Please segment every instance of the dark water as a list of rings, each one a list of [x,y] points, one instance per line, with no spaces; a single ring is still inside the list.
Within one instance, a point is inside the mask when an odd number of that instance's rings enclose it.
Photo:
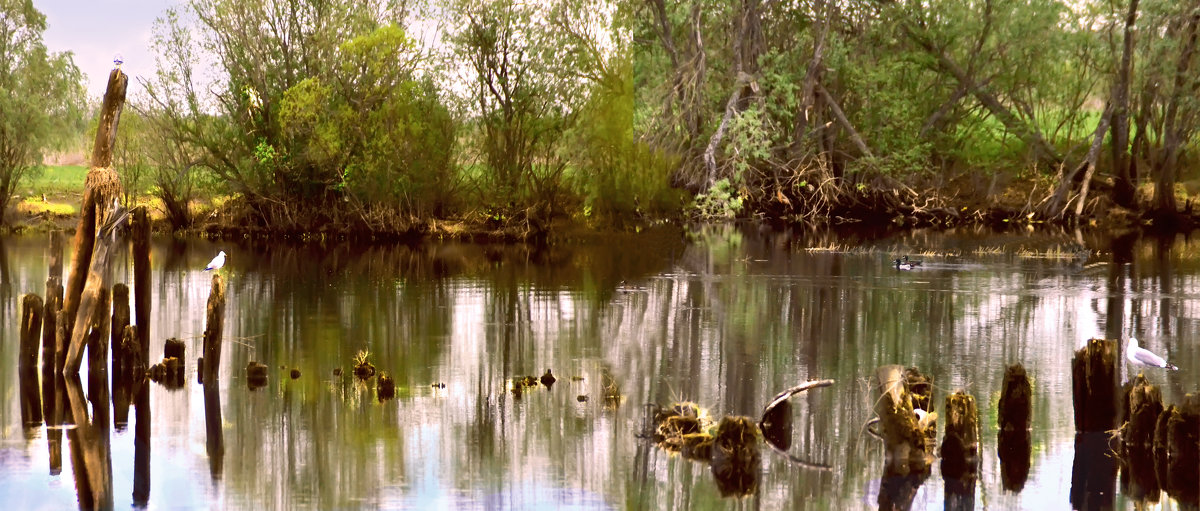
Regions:
[[[152,251],[154,301],[151,358],[159,360],[165,337],[181,337],[187,343],[187,383],[180,391],[149,383],[147,414],[129,410],[126,424],[108,405],[92,411],[99,441],[108,440],[113,507],[237,509],[358,508],[471,509],[700,509],[742,507],[769,509],[856,509],[877,507],[883,464],[881,446],[862,427],[873,416],[869,376],[876,366],[895,363],[920,367],[935,378],[937,409],[949,392],[963,388],[977,398],[982,415],[983,455],[980,480],[965,509],[1068,509],[1076,451],[1071,402],[1070,357],[1087,337],[1136,337],[1180,367],[1180,372],[1146,371],[1169,404],[1196,390],[1200,365],[1200,252],[1191,240],[1082,240],[1098,251],[1084,264],[1068,256],[1078,239],[1062,235],[912,234],[878,241],[715,227],[689,237],[666,231],[547,249],[459,244],[383,247],[158,241]],[[59,509],[78,507],[72,434],[24,424],[17,368],[19,295],[44,290],[47,244],[43,236],[1,239],[0,382],[6,405],[0,409],[0,494],[10,509]],[[836,385],[795,398],[792,456],[829,467],[802,466],[764,448],[757,491],[740,499],[721,497],[708,466],[668,453],[639,438],[648,404],[692,400],[713,413],[757,416],[774,393],[809,379],[836,379]],[[1023,362],[1035,383],[1031,470],[1020,492],[1002,489],[995,413],[1004,364]],[[210,277],[198,270],[221,248],[227,253],[228,304],[219,393],[208,394],[194,381]],[[377,401],[374,380],[364,386],[348,373],[358,350],[397,381],[396,399]],[[913,499],[914,509],[942,509],[945,487],[936,465]],[[538,386],[516,395],[506,382],[514,375],[540,375],[549,367],[559,379],[551,390]],[[270,366],[268,386],[248,390],[244,368],[251,359]],[[905,273],[886,264],[895,254],[928,252],[923,268]],[[1135,503],[1117,482],[1114,493],[1092,497],[1129,510]],[[118,255],[117,281],[129,282],[129,258]],[[136,429],[149,425],[149,449],[136,449]],[[50,454],[53,437],[61,438],[62,454],[56,464]],[[1182,508],[1164,493],[1161,509]],[[83,384],[90,398],[109,390]]]

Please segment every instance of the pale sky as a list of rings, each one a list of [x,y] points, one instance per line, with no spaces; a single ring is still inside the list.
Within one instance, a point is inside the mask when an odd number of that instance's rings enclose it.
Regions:
[[[124,61],[121,69],[131,77],[126,96],[131,96],[142,88],[137,78],[152,78],[155,68],[155,60],[150,48],[155,20],[170,7],[184,4],[186,0],[34,0],[34,6],[46,16],[47,28],[43,39],[50,52],[70,51],[74,53],[74,62],[84,74],[89,99],[99,99],[103,95],[109,73],[113,67],[113,57],[120,52]]]

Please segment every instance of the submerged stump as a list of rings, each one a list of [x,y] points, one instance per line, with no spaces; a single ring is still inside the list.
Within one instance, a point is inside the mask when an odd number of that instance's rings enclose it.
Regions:
[[[377,396],[380,401],[395,398],[395,383],[393,378],[386,373],[381,373],[380,377],[377,380]]]
[[[1118,353],[1116,340],[1091,339],[1084,348],[1077,351],[1072,361],[1072,384],[1075,426],[1077,432],[1101,432],[1113,429],[1116,425],[1118,376],[1117,367]]]

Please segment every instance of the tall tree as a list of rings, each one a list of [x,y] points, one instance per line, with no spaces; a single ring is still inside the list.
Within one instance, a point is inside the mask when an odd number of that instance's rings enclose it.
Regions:
[[[48,53],[42,38],[46,25],[45,16],[34,7],[32,0],[0,0],[0,61],[5,62],[0,67],[0,224],[11,198],[22,178],[40,168],[44,152],[54,145],[77,135],[82,128],[82,110],[84,95],[80,73],[69,53]]]

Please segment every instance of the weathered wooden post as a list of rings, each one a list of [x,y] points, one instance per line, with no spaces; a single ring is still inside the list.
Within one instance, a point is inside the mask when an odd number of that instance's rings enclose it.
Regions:
[[[44,309],[42,335],[42,363],[43,371],[52,373],[61,368],[59,364],[60,357],[56,334],[58,313],[61,308],[63,296],[62,277],[62,267],[63,239],[61,231],[50,232],[48,260],[50,268],[48,278],[46,282],[46,293]],[[65,356],[65,350],[61,355]]]
[[[108,324],[111,299],[110,292],[107,288],[102,288],[98,290],[95,307],[100,313],[95,315],[91,327],[86,333],[87,349],[89,364],[89,372],[93,374],[108,373],[108,365],[109,331]]]
[[[112,373],[117,376],[123,372],[124,361],[127,357],[124,351],[123,343],[125,328],[130,325],[129,287],[123,283],[115,283],[112,288],[112,314],[110,343],[112,351]]]
[[[67,313],[70,339],[62,369],[68,373],[77,374],[81,361],[85,333],[96,321],[96,301],[101,287],[108,288],[108,259],[116,232],[101,230],[100,225],[111,225],[121,189],[119,176],[111,169],[113,145],[120,116],[124,104],[128,77],[118,69],[113,69],[110,74],[93,149],[91,167],[86,178],[79,222],[75,237],[75,248],[62,309]]]
[[[134,209],[131,230],[133,260],[134,294],[134,320],[136,324],[136,338],[140,344],[140,356],[141,366],[145,367],[149,366],[149,351],[151,303],[150,298],[151,290],[149,256],[150,223],[147,208],[142,205]]]
[[[974,397],[960,390],[946,398],[945,410],[946,418],[946,426],[942,444],[940,449],[942,474],[945,482],[945,495],[946,509],[974,510],[975,485],[980,462],[979,449],[979,418],[977,406]]]
[[[19,368],[23,373],[37,367],[38,349],[41,343],[41,335],[43,304],[41,297],[30,292],[22,297],[22,311],[20,327]]]
[[[1032,385],[1022,364],[1015,364],[1006,367],[998,409],[998,418],[999,428],[997,452],[1001,467],[1002,486],[1007,490],[1016,492],[1022,490],[1027,479],[1031,465],[1031,451]]]
[[[218,385],[218,375],[221,357],[221,351],[223,328],[223,320],[225,308],[225,287],[222,277],[218,274],[213,274],[210,294],[207,305],[206,327],[203,338],[203,367],[199,368],[203,373],[203,381],[208,385]]]
[[[1116,425],[1118,374],[1118,357],[1116,340],[1091,339],[1084,348],[1077,351],[1072,361],[1073,401],[1076,432],[1101,432],[1114,429]]]

